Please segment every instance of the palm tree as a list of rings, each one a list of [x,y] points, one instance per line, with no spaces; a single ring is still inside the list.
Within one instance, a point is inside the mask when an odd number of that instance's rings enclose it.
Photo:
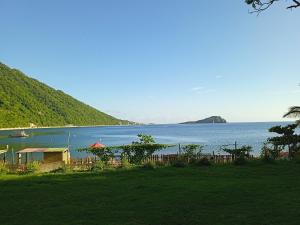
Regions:
[[[289,111],[290,112],[288,112],[283,116],[286,117],[299,117],[300,115],[300,106],[294,106],[290,108]],[[300,120],[299,120],[297,122],[300,126]]]

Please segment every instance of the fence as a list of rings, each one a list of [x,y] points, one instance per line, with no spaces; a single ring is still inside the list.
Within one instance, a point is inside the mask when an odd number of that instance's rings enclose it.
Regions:
[[[199,156],[197,156],[199,159],[204,157],[208,158],[211,162],[218,163],[230,163],[234,160],[233,156],[226,154],[221,149],[225,147],[234,148],[238,147],[237,141],[233,144],[221,145],[216,145],[211,149],[207,149],[208,145],[203,145],[205,152],[211,152],[209,153],[203,153]],[[183,151],[183,147],[189,144],[179,144],[169,147],[164,150],[159,152],[155,152],[154,155],[150,156],[145,162],[149,161],[158,162],[170,162],[176,160],[178,160],[180,155]],[[99,160],[99,158],[92,156],[86,156],[81,158],[71,158],[71,166],[80,166],[89,168],[91,166]],[[12,148],[11,151],[7,151],[7,155],[3,155],[0,158],[0,162],[3,162],[7,164],[16,164],[18,163],[16,159],[15,153]],[[119,154],[115,154],[115,158],[109,163],[116,167],[121,164],[119,159],[121,154],[117,153]],[[35,160],[43,162],[39,159],[32,158],[32,154],[29,161],[33,161]],[[241,144],[238,145],[241,146]],[[76,152],[75,155],[76,157]]]
[[[232,163],[235,159],[236,158],[232,155],[220,155],[203,154],[196,156],[195,159],[199,159],[206,158],[210,161],[217,164],[223,164]],[[181,159],[182,155],[178,153],[176,154],[160,155],[156,154],[149,157],[142,162],[159,162],[168,163]],[[87,167],[91,166],[95,163],[100,160],[98,157],[85,157],[87,158],[75,159],[71,159],[71,165],[74,166],[87,166]],[[110,159],[109,164],[115,167],[117,167],[121,165],[121,160],[115,158],[111,160]],[[252,159],[255,157],[251,154],[248,158]]]
[[[193,159],[199,160],[198,159],[206,158],[210,161],[217,164],[223,164],[232,163],[235,159],[236,158],[232,155],[218,155],[202,154],[197,156]],[[167,162],[167,163],[178,160],[182,157],[181,156],[180,154],[172,154],[168,155],[153,155],[144,161],[147,162]],[[252,159],[255,157],[252,155],[251,155],[248,157]],[[188,159],[187,159],[188,161],[190,160]]]

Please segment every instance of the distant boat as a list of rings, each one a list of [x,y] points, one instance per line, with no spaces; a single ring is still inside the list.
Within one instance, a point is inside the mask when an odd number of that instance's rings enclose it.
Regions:
[[[28,133],[27,135],[26,133],[23,129],[22,131],[17,132],[14,134],[9,135],[9,137],[14,138],[18,138],[29,137]]]

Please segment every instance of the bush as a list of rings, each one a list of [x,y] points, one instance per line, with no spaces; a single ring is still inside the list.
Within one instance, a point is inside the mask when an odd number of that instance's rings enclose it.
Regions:
[[[31,162],[26,165],[27,171],[29,173],[35,173],[39,171],[40,167],[40,162],[36,161],[33,161]]]
[[[197,166],[210,166],[211,164],[211,163],[207,157],[203,157],[205,158],[202,158],[196,161],[195,164]]]
[[[295,154],[294,152],[294,158],[293,159],[295,162],[300,164],[300,152],[296,152]]]
[[[186,160],[185,162],[183,159],[177,159],[179,160],[171,161],[171,166],[179,168],[183,168],[187,166]]]
[[[156,169],[157,167],[156,163],[152,161],[148,161],[150,162],[146,162],[143,164],[143,168],[148,169]]]
[[[94,164],[93,165],[91,169],[92,172],[100,172],[104,170],[106,166],[105,162],[104,162],[100,160],[101,161],[98,161]]]
[[[168,165],[169,164],[163,161],[156,161],[155,163],[157,167],[164,167]]]
[[[138,135],[139,141],[135,141],[133,142],[129,145],[119,146],[118,148],[123,151],[122,152],[122,156],[127,158],[128,159],[130,163],[142,165],[145,160],[149,159],[149,157],[153,155],[154,152],[167,148],[170,145],[161,144],[157,144],[153,138],[153,137],[149,135],[140,134]]]
[[[261,158],[263,162],[268,163],[274,163],[274,159],[275,161],[278,157],[279,158],[280,153],[282,150],[282,149],[275,146],[273,146],[273,149],[270,145],[270,143],[266,142],[265,142],[261,150]]]
[[[6,167],[5,163],[2,163],[1,161],[0,166],[0,175],[3,175],[9,173],[9,169]]]
[[[265,163],[274,163],[275,161],[273,158],[268,155],[263,155],[265,156],[262,156],[261,160]]]
[[[200,155],[204,147],[205,146],[194,144],[191,144],[187,145],[183,147],[182,146],[183,154],[184,159],[190,163],[191,163],[195,162],[196,158]]]
[[[241,165],[245,165],[247,162],[247,161],[244,157],[238,157],[240,158],[236,158],[233,163],[235,164],[233,165],[239,165],[237,166]]]
[[[123,157],[121,160],[121,168],[128,169],[129,169],[133,166],[132,165],[128,160],[127,158]]]

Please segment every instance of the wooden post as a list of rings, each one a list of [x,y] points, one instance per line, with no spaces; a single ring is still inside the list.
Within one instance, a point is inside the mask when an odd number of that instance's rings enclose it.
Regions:
[[[12,157],[12,163],[14,166],[14,155],[13,148],[11,149]]]
[[[20,166],[21,162],[22,164],[21,159],[21,154],[19,153],[17,153],[17,162]]]
[[[25,155],[26,153],[25,158],[25,163],[27,166],[28,160],[28,153],[26,151]]]

